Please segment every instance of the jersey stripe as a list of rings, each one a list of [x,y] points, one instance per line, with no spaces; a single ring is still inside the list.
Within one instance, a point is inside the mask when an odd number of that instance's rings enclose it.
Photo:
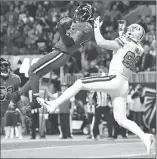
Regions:
[[[39,71],[43,69],[49,65],[53,63],[59,59],[61,57],[63,57],[61,56],[65,54],[63,53],[59,53],[57,56],[45,63],[41,66],[33,71],[33,73],[37,73]]]
[[[87,83],[100,82],[109,81],[116,77],[116,75],[111,75],[111,76],[97,77],[98,78],[94,77],[92,79],[92,77],[88,79],[81,79],[82,83],[87,84]]]
[[[120,37],[115,39],[119,45],[123,47],[124,46],[124,42],[122,41]]]
[[[143,33],[140,38],[140,40],[142,40],[145,34],[145,31],[143,27],[142,28],[143,32],[142,30]]]

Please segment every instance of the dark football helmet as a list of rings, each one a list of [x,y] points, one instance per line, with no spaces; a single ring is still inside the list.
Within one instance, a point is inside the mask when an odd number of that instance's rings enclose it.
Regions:
[[[76,9],[74,13],[74,17],[75,21],[84,22],[85,22],[89,21],[94,20],[94,11],[95,11],[93,7],[91,5],[87,4],[83,4],[81,5]]]
[[[5,60],[4,58],[0,58],[0,76],[4,77],[8,77],[10,73],[11,69],[10,70],[11,65],[9,61]]]

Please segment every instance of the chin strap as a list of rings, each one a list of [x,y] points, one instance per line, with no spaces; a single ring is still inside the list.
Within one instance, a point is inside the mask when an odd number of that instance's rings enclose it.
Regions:
[[[10,74],[1,72],[0,75],[0,76],[5,77],[9,77],[9,75]]]

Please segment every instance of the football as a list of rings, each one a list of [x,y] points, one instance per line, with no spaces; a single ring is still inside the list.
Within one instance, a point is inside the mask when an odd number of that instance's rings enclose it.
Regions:
[[[60,20],[60,25],[66,29],[69,29],[72,23],[72,19],[68,17],[64,17],[64,18]]]

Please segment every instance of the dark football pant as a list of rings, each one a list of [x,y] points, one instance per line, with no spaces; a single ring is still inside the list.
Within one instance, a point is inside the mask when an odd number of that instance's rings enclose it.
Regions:
[[[108,137],[112,137],[113,127],[113,117],[111,113],[110,112],[110,107],[108,106],[102,107],[104,106],[98,106],[100,107],[96,107],[95,112],[95,118],[93,130],[93,134],[95,138],[96,138],[99,133],[99,127],[100,121],[102,118],[102,114],[103,114],[107,122],[108,136]]]
[[[114,138],[117,138],[118,135],[121,135],[122,137],[126,137],[126,129],[118,125],[118,124],[114,119]]]
[[[36,112],[31,114],[32,125],[31,126],[31,136],[32,138],[36,138],[36,128],[39,128],[39,112],[38,111]]]
[[[61,67],[66,64],[69,59],[69,57],[71,56],[64,52],[61,52],[59,49],[55,48],[54,50],[41,58],[34,64],[31,67],[28,73],[29,77],[29,81],[22,87],[19,93],[21,95],[26,92],[31,88],[33,93],[33,94],[38,93],[39,93],[39,79],[43,76],[50,72],[52,69],[56,69]]]
[[[69,113],[62,113],[60,114],[59,115],[59,123],[61,127],[61,129],[63,136],[61,137],[66,138],[70,137],[70,124]]]

